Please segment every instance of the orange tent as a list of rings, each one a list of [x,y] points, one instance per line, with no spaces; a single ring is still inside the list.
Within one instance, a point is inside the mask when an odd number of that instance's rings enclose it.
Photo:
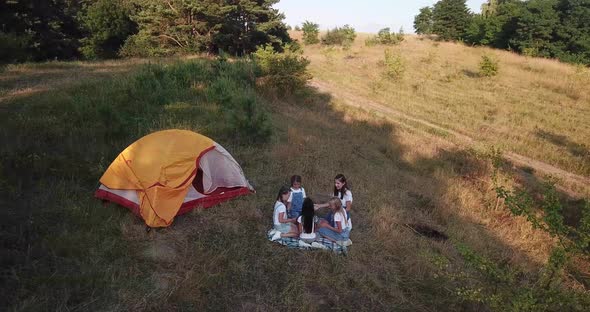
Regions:
[[[150,134],[136,141],[119,154],[100,179],[101,185],[95,194],[98,198],[117,203],[130,209],[137,215],[144,219],[146,224],[151,227],[165,227],[171,224],[175,216],[185,213],[196,207],[206,208],[240,195],[244,195],[254,191],[244,175],[240,166],[226,150],[211,139],[197,133],[185,130],[166,130]]]

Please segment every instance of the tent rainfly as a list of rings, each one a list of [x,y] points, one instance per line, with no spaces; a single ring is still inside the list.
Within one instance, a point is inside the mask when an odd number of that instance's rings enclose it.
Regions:
[[[101,185],[95,194],[97,198],[115,203],[128,208],[143,219],[149,227],[166,227],[172,224],[174,217],[188,212],[197,207],[207,208],[240,195],[245,195],[255,191],[246,179],[240,166],[224,148],[209,138],[191,131],[177,129],[160,131],[145,136],[132,144],[119,154],[100,179]]]

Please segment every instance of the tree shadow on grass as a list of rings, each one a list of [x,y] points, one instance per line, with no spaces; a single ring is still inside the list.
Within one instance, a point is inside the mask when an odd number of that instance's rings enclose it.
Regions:
[[[586,162],[590,164],[590,148],[584,144],[577,143],[570,140],[565,136],[563,135],[554,134],[554,133],[540,129],[539,129],[534,133],[537,137],[545,140],[557,146],[563,147],[567,149],[571,155],[584,158]]]
[[[462,72],[466,77],[473,78],[479,78],[482,76],[479,73],[471,70],[463,69]]]
[[[306,274],[307,269],[316,272],[313,268],[325,266],[324,259],[311,258],[299,252],[293,252],[283,260],[289,262],[291,273],[302,274],[310,279],[302,287],[313,287],[319,293],[308,298],[310,302],[318,302],[319,298],[335,298],[332,303],[337,307],[364,308],[374,310],[398,309],[405,310],[425,310],[431,305],[471,310],[474,306],[459,299],[449,290],[462,284],[438,279],[436,270],[429,257],[443,257],[461,267],[462,260],[454,248],[454,241],[462,242],[500,262],[515,260],[536,263],[528,258],[526,252],[505,244],[493,232],[483,227],[466,212],[463,194],[453,194],[463,187],[469,188],[468,196],[478,196],[488,173],[486,165],[471,154],[460,150],[449,150],[407,161],[407,154],[416,152],[407,149],[405,142],[414,132],[399,127],[370,113],[334,105],[327,96],[309,88],[306,94],[275,111],[282,124],[278,127],[279,143],[273,147],[273,158],[277,168],[274,178],[263,183],[267,187],[258,194],[272,199],[277,186],[285,182],[291,174],[301,174],[308,194],[329,194],[334,174],[344,173],[352,183],[352,190],[354,195],[352,247],[349,257],[333,259],[343,268],[331,272],[332,276]],[[451,241],[446,243],[435,242],[419,236],[405,227],[406,223],[423,224],[449,234]],[[273,212],[268,209],[264,213],[269,221]],[[474,201],[466,204],[486,205],[483,201]],[[271,200],[266,200],[265,207],[272,207]],[[334,286],[334,275],[340,281]]]

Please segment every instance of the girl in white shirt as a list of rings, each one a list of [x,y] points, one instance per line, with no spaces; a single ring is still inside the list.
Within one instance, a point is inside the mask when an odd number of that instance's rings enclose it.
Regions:
[[[348,220],[346,210],[342,208],[341,201],[338,197],[334,197],[328,202],[328,206],[332,212],[333,218],[333,222],[329,222],[328,220],[321,220],[318,226],[318,233],[323,237],[331,241],[348,245],[350,233],[352,226]]]
[[[285,203],[286,203],[289,197],[290,193],[290,189],[284,185],[279,191],[277,196],[277,200],[275,203],[273,217],[273,230],[274,232],[271,240],[273,241],[277,240],[281,238],[290,237],[298,237],[299,235],[297,229],[295,225],[296,220],[287,218],[287,211]]]
[[[333,196],[338,198],[340,200],[342,208],[346,211],[347,219],[350,222],[350,214],[352,207],[352,203],[353,199],[352,194],[347,183],[346,177],[342,174],[338,174],[334,179],[334,185]],[[333,223],[333,215],[331,211],[324,217],[329,223]],[[323,204],[316,204],[315,207],[317,209],[321,208],[328,207],[328,203]]]
[[[352,194],[347,183],[346,177],[342,174],[338,174],[335,178],[334,187],[334,196],[339,198],[342,206],[346,211],[348,213],[352,210]]]

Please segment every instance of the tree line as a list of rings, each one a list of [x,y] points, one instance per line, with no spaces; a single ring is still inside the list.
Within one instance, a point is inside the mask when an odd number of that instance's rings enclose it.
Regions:
[[[484,45],[496,48],[509,50],[532,56],[555,58],[568,62],[590,65],[590,0],[490,0],[482,5],[481,14],[472,14],[467,6],[465,0],[440,0],[432,7],[421,8],[419,13],[414,20],[414,28],[418,34],[433,34],[444,40],[456,40],[475,45]]]
[[[278,0],[63,0],[0,0],[0,63],[29,61],[108,58],[122,56],[162,56],[180,53],[193,53],[204,52],[217,54],[222,52],[234,55],[243,55],[255,51],[258,46],[270,44],[277,50],[281,50],[283,45],[291,41],[283,22],[284,16],[272,7]]]

